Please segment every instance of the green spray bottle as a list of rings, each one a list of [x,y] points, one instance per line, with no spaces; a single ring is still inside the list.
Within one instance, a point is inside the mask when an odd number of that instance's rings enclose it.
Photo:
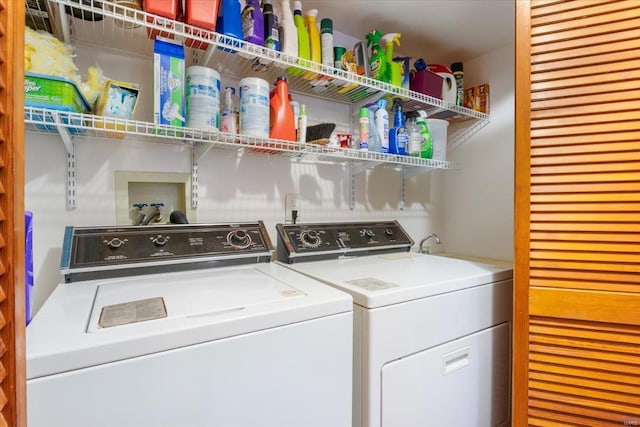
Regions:
[[[402,64],[394,61],[393,58],[393,51],[394,43],[400,46],[400,41],[401,33],[390,33],[381,38],[385,44],[385,48],[386,52],[384,56],[386,64],[385,70],[386,74],[381,80],[385,82],[390,83],[395,86],[400,87],[402,86]]]
[[[373,30],[365,36],[367,42],[367,46],[371,48],[371,55],[369,59],[369,66],[370,70],[369,77],[380,81],[387,82],[387,64],[384,51],[380,45],[380,40],[382,36],[381,32],[377,30]]]

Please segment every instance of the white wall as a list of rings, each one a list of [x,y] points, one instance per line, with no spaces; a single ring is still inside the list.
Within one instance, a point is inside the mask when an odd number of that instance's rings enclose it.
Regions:
[[[464,62],[466,88],[485,83],[490,84],[490,123],[463,145],[449,154],[447,159],[458,163],[459,171],[444,173],[443,207],[446,218],[441,236],[448,252],[513,261],[514,147],[514,45],[510,44],[489,54]]]
[[[399,210],[400,192],[400,174],[391,168],[378,168],[356,178],[356,205],[354,211],[349,209],[349,173],[345,164],[299,162],[285,158],[252,154],[241,155],[231,151],[210,151],[199,163],[200,194],[197,223],[264,220],[275,244],[275,224],[284,221],[284,197],[286,193],[300,193],[300,221],[351,221],[373,219],[398,219],[416,242],[432,231],[442,230],[441,218],[442,206],[440,177],[436,174],[423,174],[406,181],[404,210]],[[64,226],[111,225],[115,223],[114,171],[138,171],[190,173],[191,152],[188,147],[137,141],[134,136],[122,140],[76,137],[77,153],[77,209],[66,209],[66,151],[58,135],[26,132],[26,209],[34,212],[35,310],[39,308],[62,277],[58,271]],[[150,61],[137,57],[120,57],[116,55],[87,49],[79,52],[76,62],[83,72],[89,65],[100,64],[107,76],[117,80],[134,81],[142,84],[142,102],[135,119],[152,121],[151,91],[152,87],[152,73]],[[307,98],[295,97],[307,103],[311,122],[331,120],[344,123],[350,112],[347,106]]]

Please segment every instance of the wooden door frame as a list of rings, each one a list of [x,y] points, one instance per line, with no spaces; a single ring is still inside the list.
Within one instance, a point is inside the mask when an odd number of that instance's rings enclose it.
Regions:
[[[517,0],[516,6],[515,77],[515,139],[514,236],[514,292],[513,335],[512,410],[512,425],[519,426],[528,425],[528,363],[529,341],[529,273],[530,197],[530,138],[531,72],[530,55],[531,47],[530,2],[526,0]]]
[[[24,45],[25,1],[0,0],[0,191],[0,334],[2,349],[0,347],[1,425],[26,427],[26,359],[25,332],[26,326],[24,251],[25,230],[24,207],[24,96],[23,82],[24,70]]]

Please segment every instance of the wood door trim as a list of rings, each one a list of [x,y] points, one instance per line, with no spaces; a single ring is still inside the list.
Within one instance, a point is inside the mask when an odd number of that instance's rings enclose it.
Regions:
[[[515,258],[514,275],[513,351],[512,404],[512,425],[519,426],[528,425],[528,383],[529,323],[529,254],[530,210],[530,137],[531,74],[530,51],[531,30],[530,23],[531,14],[530,10],[531,6],[529,0],[516,2],[515,26],[516,30],[515,75],[515,115],[517,119],[515,125],[515,207],[514,254]]]

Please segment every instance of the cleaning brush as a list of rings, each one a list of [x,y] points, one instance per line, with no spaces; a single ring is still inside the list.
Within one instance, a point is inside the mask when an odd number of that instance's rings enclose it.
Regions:
[[[307,127],[306,138],[306,142],[309,143],[324,145],[328,143],[330,137],[336,126],[336,123],[323,123]]]

